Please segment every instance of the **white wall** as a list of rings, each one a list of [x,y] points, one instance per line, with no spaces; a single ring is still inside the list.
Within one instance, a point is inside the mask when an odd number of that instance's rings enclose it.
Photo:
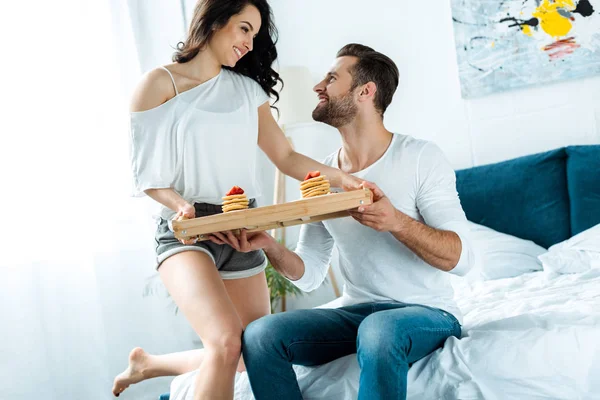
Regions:
[[[338,49],[351,41],[368,45],[389,56],[397,63],[401,74],[401,82],[393,102],[386,113],[385,122],[387,128],[393,131],[435,141],[440,146],[457,169],[494,162],[572,144],[600,143],[600,77],[508,92],[472,100],[461,99],[449,0],[436,0],[420,10],[416,9],[415,2],[404,0],[305,0],[301,1],[271,0],[280,36],[278,46],[280,66],[303,65],[309,67],[316,81],[328,70]],[[316,124],[288,130],[299,151],[318,159],[335,150],[340,145],[337,131]],[[331,288],[325,287],[313,294],[290,302],[289,307],[309,307],[333,299]],[[297,184],[288,179],[288,199],[298,197]],[[288,232],[289,242],[296,240],[298,228]]]
[[[184,27],[182,9],[180,1],[148,0],[127,0],[140,63],[141,71],[146,72],[158,66],[170,63],[172,55],[178,42],[184,39],[188,27]]]
[[[430,4],[426,9],[416,10],[413,3],[406,0],[307,0],[301,1],[271,0],[280,36],[278,48],[280,65],[307,65],[317,78],[326,72],[339,48],[348,42],[356,42],[371,46],[389,56],[397,63],[401,73],[401,82],[395,98],[386,115],[386,125],[390,130],[436,141],[446,153],[455,167],[460,168],[511,158],[568,144],[581,143],[598,143],[600,139],[600,77],[555,84],[544,87],[518,90],[467,101],[461,99],[449,1],[436,0],[436,8]]]

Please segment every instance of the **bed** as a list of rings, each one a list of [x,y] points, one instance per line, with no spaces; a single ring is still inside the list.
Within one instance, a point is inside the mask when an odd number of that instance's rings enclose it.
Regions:
[[[600,234],[600,146],[572,146],[494,164],[457,171],[457,190],[482,254],[478,262],[482,269],[474,272],[476,278],[454,280],[456,301],[464,315],[462,339],[449,338],[442,348],[414,364],[409,370],[408,399],[600,399]],[[356,399],[359,368],[354,354],[318,367],[294,367],[305,399]],[[174,378],[171,387],[171,400],[192,400],[194,372]],[[235,400],[253,399],[246,373],[236,375]],[[551,264],[558,258],[564,262],[564,267]],[[339,299],[324,306],[335,307]]]
[[[539,271],[512,278],[480,282],[470,285],[457,284],[457,301],[464,314],[463,336],[460,340],[448,339],[443,348],[414,364],[409,371],[408,399],[600,399],[600,269],[593,269],[583,273],[560,275]],[[295,368],[305,399],[357,399],[359,369],[355,356],[351,355],[315,368],[296,366]],[[195,371],[175,378],[171,386],[171,400],[191,400]],[[254,400],[246,373],[236,375],[235,400]]]

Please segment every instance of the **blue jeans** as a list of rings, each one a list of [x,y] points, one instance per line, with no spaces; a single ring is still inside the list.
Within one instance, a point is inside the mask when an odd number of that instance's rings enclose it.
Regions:
[[[420,305],[397,303],[365,303],[336,309],[320,309],[298,310],[266,316],[249,324],[243,335],[243,356],[253,393],[257,400],[303,399],[292,365],[314,366],[323,364],[356,352],[361,372],[360,376],[358,400],[379,399],[406,399],[408,370],[410,365],[442,346],[449,336],[460,337],[461,327],[455,317],[445,311]]]

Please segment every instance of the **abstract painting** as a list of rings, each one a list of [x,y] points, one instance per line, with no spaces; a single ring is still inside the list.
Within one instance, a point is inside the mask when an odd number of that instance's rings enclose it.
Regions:
[[[542,85],[550,82],[585,77],[600,73],[600,0],[451,0],[453,21],[462,95],[466,98],[532,85]]]

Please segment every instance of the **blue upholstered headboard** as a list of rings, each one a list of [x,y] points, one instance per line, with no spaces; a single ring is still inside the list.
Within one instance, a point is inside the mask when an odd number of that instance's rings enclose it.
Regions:
[[[572,146],[492,164],[457,171],[457,188],[462,205],[469,220],[508,234],[533,241],[542,246],[547,248],[595,225],[600,223],[600,144],[587,146]]]

